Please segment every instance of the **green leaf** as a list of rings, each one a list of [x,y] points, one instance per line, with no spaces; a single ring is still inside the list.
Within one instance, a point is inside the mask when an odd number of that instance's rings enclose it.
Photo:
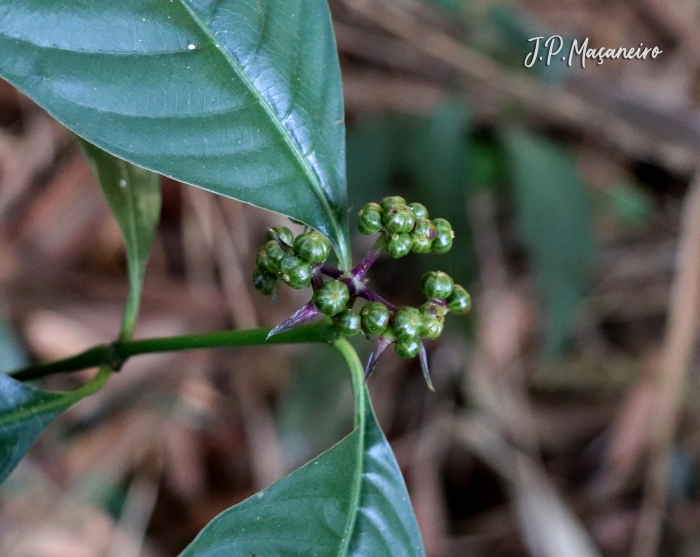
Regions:
[[[6,375],[0,374],[0,482],[4,481],[33,443],[56,417],[76,402],[100,389],[106,381],[110,373],[109,368],[103,368],[94,379],[76,391],[70,392],[52,392],[42,391],[19,382]]]
[[[502,136],[510,161],[519,226],[537,277],[539,289],[547,310],[548,324],[545,339],[545,351],[551,355],[562,350],[577,316],[577,310],[588,285],[590,269],[595,253],[590,201],[577,173],[574,160],[562,147],[538,135],[518,129],[509,129]]]
[[[13,331],[3,315],[0,313],[0,373],[4,373],[27,365],[27,358]]]
[[[159,179],[157,174],[130,164],[107,153],[87,142],[81,140],[81,145],[100,184],[111,209],[119,224],[125,241],[129,282],[129,291],[120,334],[120,341],[129,340],[133,335],[140,302],[144,274],[146,265],[157,229],[161,208],[161,195]]]
[[[414,557],[424,555],[421,539],[402,476],[390,447],[375,418],[366,388],[362,384],[362,365],[347,341],[341,340],[335,344],[350,364],[356,396],[356,426],[353,432],[332,448],[285,478],[216,517],[179,557],[223,557],[250,555],[269,556],[278,555],[358,557],[385,555]]]
[[[343,103],[338,58],[326,0],[177,0],[169,2],[161,0],[10,0],[0,4],[0,73],[78,135],[122,159],[208,190],[288,215],[324,232],[332,241],[342,264],[351,265],[347,236]]]

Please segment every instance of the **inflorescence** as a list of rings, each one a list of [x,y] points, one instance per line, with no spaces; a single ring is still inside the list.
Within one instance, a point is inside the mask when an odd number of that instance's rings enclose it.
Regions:
[[[366,365],[365,380],[369,377],[380,357],[389,345],[394,344],[396,354],[404,359],[419,356],[426,383],[432,389],[423,339],[437,339],[442,332],[446,315],[450,312],[464,314],[471,309],[470,294],[443,271],[432,271],[423,275],[420,286],[428,300],[418,308],[406,307],[398,308],[368,288],[366,273],[384,251],[396,259],[411,253],[446,253],[452,246],[454,234],[449,221],[439,218],[429,220],[427,209],[419,203],[407,204],[402,197],[385,197],[380,203],[368,203],[358,213],[358,229],[363,235],[380,234],[373,247],[356,267],[346,273],[325,263],[331,251],[331,244],[324,235],[316,231],[306,231],[296,237],[287,227],[274,227],[268,232],[265,243],[256,253],[256,268],[253,278],[255,288],[263,294],[275,297],[280,281],[296,289],[313,287],[312,299],[282,323],[270,331],[270,336],[297,326],[321,314],[329,316],[339,334],[351,337],[361,332],[368,338],[378,337],[377,344]],[[358,297],[367,301],[358,312],[353,309]]]

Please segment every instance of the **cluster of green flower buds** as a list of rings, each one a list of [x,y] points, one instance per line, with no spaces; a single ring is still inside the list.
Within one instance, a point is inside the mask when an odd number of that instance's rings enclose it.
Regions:
[[[369,376],[382,353],[393,343],[397,356],[404,358],[419,357],[426,381],[432,389],[423,339],[437,339],[443,331],[445,317],[450,312],[463,314],[470,310],[471,302],[468,292],[444,272],[434,271],[425,274],[421,280],[421,287],[428,300],[419,307],[396,307],[371,290],[367,285],[366,273],[383,251],[395,258],[401,257],[412,251],[419,253],[445,253],[451,248],[454,234],[449,223],[443,219],[429,220],[427,209],[419,203],[406,204],[402,197],[387,197],[379,204],[370,202],[360,211],[358,225],[363,234],[382,232],[375,245],[354,269],[344,271],[325,264],[331,249],[330,241],[320,232],[307,231],[296,236],[286,227],[271,228],[263,245],[256,253],[256,267],[253,278],[255,288],[265,295],[275,295],[280,280],[294,288],[313,287],[313,293],[310,301],[282,323],[270,331],[271,335],[290,329],[321,315],[328,315],[339,335],[353,336],[361,332],[368,338],[377,337],[377,344],[366,366],[365,377]],[[359,297],[367,301],[358,312],[353,307]]]
[[[256,253],[256,268],[253,278],[253,284],[257,290],[266,295],[273,294],[280,280],[284,282],[293,288],[298,289],[310,286],[313,275],[313,266],[325,262],[330,253],[331,247],[330,243],[324,235],[315,231],[305,232],[295,237],[288,227],[274,227],[268,232],[265,243]]]
[[[403,257],[412,251],[416,253],[436,253],[440,254],[448,252],[452,246],[454,235],[451,225],[446,219],[438,218],[430,221],[426,207],[419,203],[407,204],[404,198],[397,196],[385,197],[380,203],[369,203],[360,210],[358,216],[358,230],[363,234],[369,235],[381,232],[384,242],[384,249],[391,256],[395,258]]]
[[[362,331],[367,335],[383,335],[390,341],[395,343],[396,354],[403,358],[412,358],[418,355],[421,345],[421,339],[437,339],[443,331],[445,317],[448,312],[466,314],[471,308],[470,296],[463,287],[456,285],[450,276],[440,271],[427,272],[422,278],[421,287],[429,300],[418,308],[404,307],[392,312],[382,302],[368,302],[360,312]]]

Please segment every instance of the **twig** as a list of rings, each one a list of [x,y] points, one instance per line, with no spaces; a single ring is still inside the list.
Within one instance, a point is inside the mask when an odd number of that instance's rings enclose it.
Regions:
[[[677,264],[678,269],[673,281],[668,314],[668,325],[659,366],[659,383],[657,405],[654,421],[656,427],[651,433],[652,459],[647,474],[644,495],[632,553],[633,557],[654,557],[661,538],[663,514],[667,497],[667,479],[672,441],[676,429],[683,388],[687,375],[698,325],[698,310],[700,306],[700,172],[695,177],[684,202]]]

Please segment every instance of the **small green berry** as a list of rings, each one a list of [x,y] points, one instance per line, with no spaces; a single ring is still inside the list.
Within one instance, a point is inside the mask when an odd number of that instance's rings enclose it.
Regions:
[[[320,288],[314,292],[313,301],[318,310],[327,315],[333,316],[341,312],[345,307],[350,298],[348,287],[342,282],[338,280],[330,280]]]
[[[264,272],[259,269],[255,269],[253,276],[253,285],[262,295],[271,295],[278,280],[276,276]]]
[[[423,317],[418,309],[411,307],[405,307],[398,310],[391,320],[391,325],[392,331],[398,339],[418,336],[422,333],[423,327]]]
[[[270,275],[277,275],[280,270],[280,264],[285,255],[285,253],[281,246],[274,239],[267,242],[257,251],[255,260],[257,268]]]
[[[346,309],[335,316],[333,320],[336,329],[341,335],[349,337],[359,333],[361,329],[361,320],[359,315],[354,311],[350,309]]]
[[[358,212],[358,230],[363,234],[370,235],[380,231],[382,227],[382,209],[380,205],[376,203],[368,203]]]
[[[397,204],[400,205],[405,205],[406,203],[405,198],[398,196],[390,196],[382,199],[380,203],[382,210],[386,210],[389,206]]]
[[[302,259],[308,263],[312,264],[324,262],[330,253],[330,243],[324,235],[314,231],[301,234],[295,239],[293,245],[295,253]]]
[[[428,219],[428,213],[427,208],[423,205],[419,203],[410,203],[410,207],[413,211],[416,220],[421,219]]]
[[[285,244],[291,247],[294,241],[294,236],[291,230],[284,226],[277,226],[270,228],[266,236],[266,240],[280,240]]]
[[[446,219],[440,218],[435,218],[432,222],[438,232],[442,230],[448,232],[453,230],[450,223]],[[451,236],[454,237],[454,235]]]
[[[422,313],[423,320],[424,324],[423,329],[422,336],[428,339],[435,339],[439,337],[442,332],[444,325],[444,315],[435,315]]]
[[[411,250],[413,243],[409,234],[392,234],[388,239],[385,250],[392,258],[400,258],[408,254]]]
[[[467,314],[471,308],[471,299],[469,294],[461,285],[455,285],[451,294],[447,300],[449,310],[455,313]]]
[[[438,229],[437,234],[431,245],[431,252],[441,254],[448,252],[451,248],[453,243],[454,233],[452,230],[447,231],[445,230]]]
[[[428,301],[422,305],[418,308],[424,318],[424,320],[430,317],[443,317],[448,313],[448,308],[444,307],[443,305],[439,304],[434,301]]]
[[[408,233],[413,229],[415,222],[415,217],[412,210],[406,204],[393,204],[386,208],[382,214],[382,222],[387,231],[391,233]]]
[[[421,279],[421,288],[428,298],[447,299],[452,292],[454,284],[453,278],[441,271],[431,271],[423,275]]]
[[[403,339],[399,339],[395,344],[395,351],[398,357],[406,359],[413,358],[418,355],[421,345],[421,340],[415,336],[413,337],[407,337]]]
[[[371,302],[364,305],[360,313],[362,329],[367,335],[379,335],[385,332],[388,328],[390,317],[390,313],[387,307],[383,304],[379,302]]]
[[[298,289],[304,288],[310,286],[313,273],[310,264],[309,264],[293,254],[286,254],[280,263],[280,267],[281,277],[284,282],[293,288]]]
[[[433,241],[437,233],[435,227],[429,219],[425,218],[418,218],[410,235],[413,242],[412,251],[419,253],[430,253]]]

